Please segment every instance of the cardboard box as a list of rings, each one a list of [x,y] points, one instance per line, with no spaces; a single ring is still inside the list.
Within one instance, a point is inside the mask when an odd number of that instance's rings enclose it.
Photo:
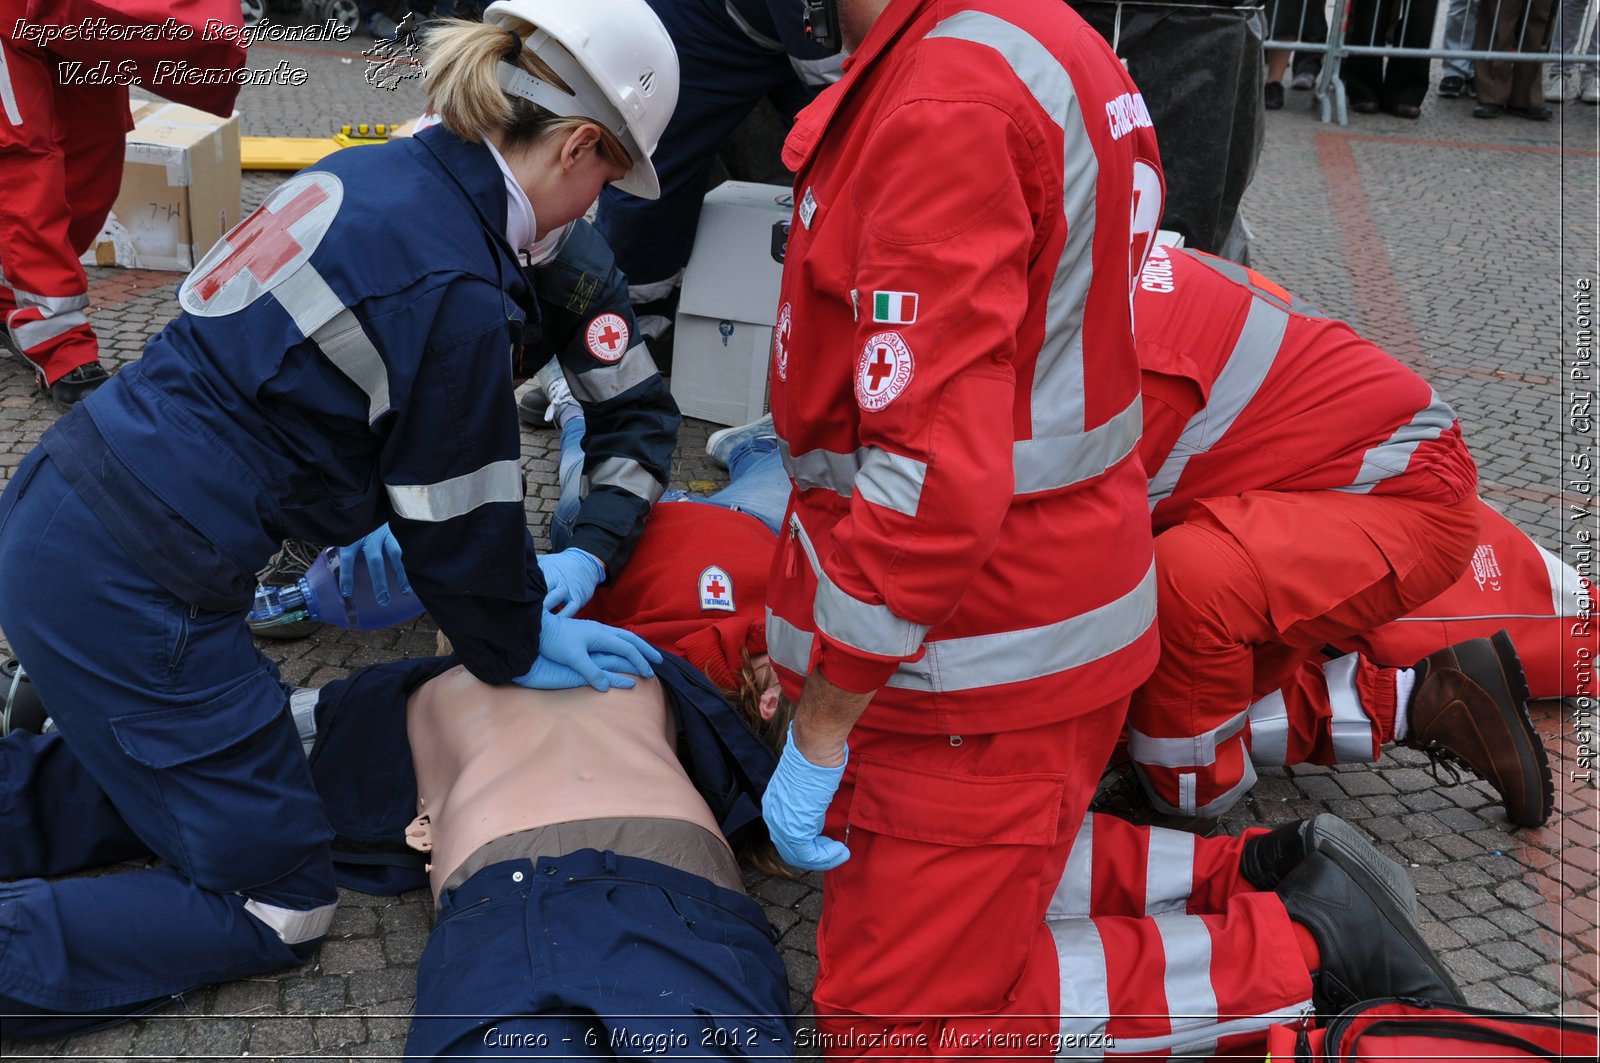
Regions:
[[[675,329],[671,390],[683,414],[726,425],[738,425],[754,420],[767,411],[767,375],[782,271],[783,231],[793,212],[792,190],[783,186],[726,181],[706,195],[691,256],[685,269]]]
[[[125,165],[120,192],[104,228],[81,260],[86,264],[187,272],[241,216],[240,136],[238,114],[225,119],[202,111],[162,101],[133,100],[132,107],[136,128],[128,133]]]

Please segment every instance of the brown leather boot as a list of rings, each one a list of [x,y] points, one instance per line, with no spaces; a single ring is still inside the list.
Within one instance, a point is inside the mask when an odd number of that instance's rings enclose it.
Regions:
[[[1505,630],[1489,638],[1473,639],[1433,653],[1417,664],[1415,683],[1409,704],[1409,730],[1399,744],[1426,752],[1437,766],[1443,765],[1459,780],[1458,766],[1465,767],[1492,785],[1501,797],[1510,821],[1521,826],[1540,826],[1550,817],[1553,804],[1553,780],[1544,747],[1527,714],[1528,689],[1519,659]]]

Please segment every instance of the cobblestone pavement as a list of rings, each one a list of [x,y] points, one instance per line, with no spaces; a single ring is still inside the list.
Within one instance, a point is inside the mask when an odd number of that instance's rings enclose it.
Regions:
[[[1597,282],[1597,108],[1569,103],[1553,123],[1472,120],[1470,100],[1428,100],[1420,122],[1356,115],[1346,129],[1317,124],[1306,93],[1291,93],[1288,108],[1271,114],[1261,167],[1245,203],[1259,269],[1355,325],[1421,371],[1458,411],[1482,470],[1484,497],[1574,564],[1577,527],[1596,528],[1592,495],[1563,487],[1565,463],[1595,440],[1578,433],[1563,387],[1577,284]],[[1476,1004],[1500,1009],[1597,1014],[1597,791],[1591,776],[1593,739],[1576,733],[1572,707],[1550,703],[1534,713],[1556,771],[1558,813],[1544,829],[1511,831],[1484,783],[1438,784],[1420,754],[1396,750],[1377,765],[1269,770],[1247,800],[1221,823],[1228,832],[1332,811],[1358,824],[1412,871],[1420,893],[1424,934]],[[393,1056],[401,1051],[414,989],[414,967],[431,924],[427,898],[420,892],[388,900],[348,893],[316,960],[302,969],[195,992],[157,1016],[65,1042],[0,1043],[8,1057]],[[360,38],[338,46],[256,44],[250,64],[261,69],[285,59],[310,73],[300,88],[246,88],[238,103],[246,135],[323,135],[343,121],[396,121],[419,112],[423,92],[415,81],[388,93],[364,84]],[[125,364],[175,312],[176,274],[91,268],[92,314],[108,363]],[[320,685],[365,664],[432,652],[434,632],[426,618],[397,629],[368,633],[324,632],[262,647],[295,685]],[[749,884],[780,932],[797,1009],[804,1009],[814,973],[820,883],[811,875],[795,882],[753,876]],[[8,475],[55,417],[23,366],[0,363],[0,476]],[[523,439],[531,525],[543,529],[556,497],[555,433],[529,431]],[[707,424],[689,421],[674,464],[674,480],[704,488],[721,482],[722,472],[703,456]],[[250,174],[244,180],[246,210],[254,206],[284,175]]]

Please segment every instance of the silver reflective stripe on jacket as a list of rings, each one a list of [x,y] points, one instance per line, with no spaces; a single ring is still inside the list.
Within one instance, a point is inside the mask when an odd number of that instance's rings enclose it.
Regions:
[[[1047,907],[1046,919],[1089,916],[1092,904],[1092,876],[1094,833],[1093,829],[1094,813],[1086,813],[1073,842],[1062,876]]]
[[[490,463],[474,471],[438,483],[421,485],[384,485],[392,507],[398,516],[415,521],[441,522],[461,516],[483,505],[500,502],[522,502],[523,484],[519,461],[515,459],[505,459]]]
[[[610,486],[643,499],[653,505],[664,491],[664,486],[636,460],[629,458],[611,457],[599,462],[591,472],[583,478],[583,492],[586,496],[593,487]]]
[[[864,446],[850,453],[834,452],[820,448],[794,455],[786,441],[779,439],[779,451],[786,471],[799,490],[822,488],[847,498],[859,491],[864,499],[908,516],[915,516],[927,474],[927,465],[916,459],[894,454],[876,447]]]
[[[329,360],[367,396],[369,426],[390,409],[390,396],[386,365],[355,315],[343,302],[308,261],[269,290],[294,321],[301,333],[315,342]]]
[[[604,365],[587,370],[568,382],[574,396],[582,402],[604,402],[617,398],[635,386],[655,377],[659,372],[646,344],[642,340],[629,349],[623,358],[612,365]]]
[[[1451,428],[1456,419],[1454,412],[1435,392],[1430,391],[1430,404],[1417,412],[1410,421],[1396,429],[1390,437],[1364,454],[1361,466],[1352,484],[1338,490],[1354,493],[1367,493],[1383,481],[1405,473],[1418,446],[1425,442],[1436,439]]]
[[[247,899],[244,907],[245,911],[269,927],[288,945],[295,945],[315,940],[325,936],[338,906],[336,902],[307,911],[297,910],[263,903],[254,899]]]
[[[1186,424],[1171,452],[1150,480],[1148,499],[1151,510],[1172,495],[1190,459],[1208,452],[1234,424],[1260,389],[1279,352],[1289,319],[1285,311],[1260,299],[1252,299],[1244,324],[1222,369],[1212,386],[1207,402]]]
[[[1015,492],[1022,495],[1059,488],[1100,475],[1128,455],[1137,444],[1143,423],[1137,395],[1130,406],[1098,427],[1085,430],[1086,412],[1083,318],[1092,275],[1092,249],[1096,223],[1098,163],[1070,74],[1043,44],[1022,29],[991,14],[964,10],[940,22],[928,33],[929,38],[955,38],[988,47],[999,53],[1064,135],[1063,217],[1067,232],[1046,301],[1043,342],[1038,353],[1029,404],[1032,420],[1030,438],[1017,443],[1015,454]]]
[[[1117,599],[1073,617],[1037,627],[923,642],[927,629],[896,617],[886,606],[861,603],[845,595],[822,572],[814,547],[796,515],[790,514],[790,525],[820,583],[813,608],[818,627],[837,641],[881,656],[906,656],[920,643],[926,652],[920,660],[901,663],[886,686],[925,692],[957,692],[1030,680],[1061,673],[1099,660],[1136,642],[1153,625],[1155,614],[1155,572],[1153,564],[1138,584]],[[813,635],[768,611],[768,654],[775,663],[803,676],[810,661]]]

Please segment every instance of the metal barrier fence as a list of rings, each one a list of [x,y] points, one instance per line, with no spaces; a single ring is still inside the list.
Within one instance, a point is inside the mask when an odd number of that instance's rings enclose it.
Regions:
[[[1426,64],[1436,59],[1445,61],[1447,73],[1471,82],[1475,63],[1552,64],[1595,70],[1600,0],[1265,0],[1269,30],[1269,80],[1284,72],[1286,57],[1273,58],[1273,53],[1294,53],[1294,77],[1303,84],[1308,73],[1323,120],[1347,124],[1351,83],[1361,87],[1360,102],[1377,104],[1382,90],[1365,80],[1379,75],[1375,68],[1399,60],[1411,85],[1404,91],[1419,105],[1432,81]],[[1489,68],[1497,79],[1509,76],[1495,67]]]

